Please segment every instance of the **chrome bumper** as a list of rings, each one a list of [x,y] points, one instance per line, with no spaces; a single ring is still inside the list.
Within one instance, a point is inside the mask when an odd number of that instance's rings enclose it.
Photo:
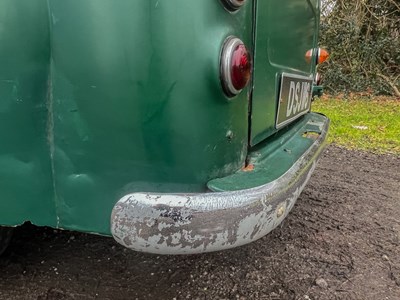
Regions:
[[[324,145],[329,124],[329,120],[319,123],[320,132],[306,152],[295,162],[289,170],[276,180],[254,188],[228,192],[213,192],[201,194],[161,194],[135,193],[124,196],[114,207],[111,219],[111,232],[117,242],[128,248],[138,251],[160,254],[191,254],[223,250],[243,245],[259,239],[279,225],[293,207],[297,199],[311,176]]]

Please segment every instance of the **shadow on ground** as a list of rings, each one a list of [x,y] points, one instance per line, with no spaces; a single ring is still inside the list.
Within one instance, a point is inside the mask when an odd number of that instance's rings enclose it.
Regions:
[[[346,150],[331,146],[325,153],[316,171],[292,212],[285,222],[270,234],[253,244],[224,252],[189,256],[159,256],[136,253],[122,248],[109,238],[26,225],[17,229],[10,247],[0,260],[0,299],[214,299],[400,299],[400,157],[385,155],[376,155]]]

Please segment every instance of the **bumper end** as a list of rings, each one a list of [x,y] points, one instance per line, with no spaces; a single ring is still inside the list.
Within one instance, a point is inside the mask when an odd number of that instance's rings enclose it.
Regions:
[[[284,174],[276,179],[255,187],[232,191],[214,192],[199,194],[162,194],[134,193],[125,196],[116,203],[113,210],[111,220],[111,231],[116,241],[126,247],[138,251],[160,254],[192,254],[216,251],[232,248],[246,244],[261,238],[279,225],[293,207],[300,194],[309,180],[324,146],[329,125],[329,121],[325,116],[315,115],[317,120],[312,120],[311,125],[317,136],[313,135],[312,142],[305,152],[298,158]],[[304,136],[305,127],[300,129],[298,133]]]

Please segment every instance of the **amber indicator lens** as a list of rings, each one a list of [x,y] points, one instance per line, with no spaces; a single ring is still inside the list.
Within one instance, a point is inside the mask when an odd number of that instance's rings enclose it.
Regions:
[[[235,47],[232,57],[231,66],[231,76],[232,84],[236,90],[242,90],[248,83],[250,79],[252,65],[250,56],[246,48],[243,44],[240,44]]]
[[[311,49],[306,52],[305,58],[308,63],[311,63],[311,61],[315,50],[317,52],[316,63],[319,64],[320,64],[326,61],[329,57],[329,52],[326,50],[322,48],[319,48],[315,49]]]
[[[319,48],[318,55],[318,63],[320,64],[326,61],[329,57],[329,52],[326,50],[322,48]]]

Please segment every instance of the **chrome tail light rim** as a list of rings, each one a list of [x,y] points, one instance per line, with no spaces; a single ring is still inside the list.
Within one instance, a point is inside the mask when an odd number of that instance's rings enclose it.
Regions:
[[[221,77],[221,81],[223,89],[228,97],[233,97],[239,94],[243,89],[237,90],[233,84],[231,70],[231,63],[232,57],[236,48],[240,45],[245,45],[238,37],[230,36],[225,40],[224,45],[222,49],[221,60],[221,71],[220,69]]]

